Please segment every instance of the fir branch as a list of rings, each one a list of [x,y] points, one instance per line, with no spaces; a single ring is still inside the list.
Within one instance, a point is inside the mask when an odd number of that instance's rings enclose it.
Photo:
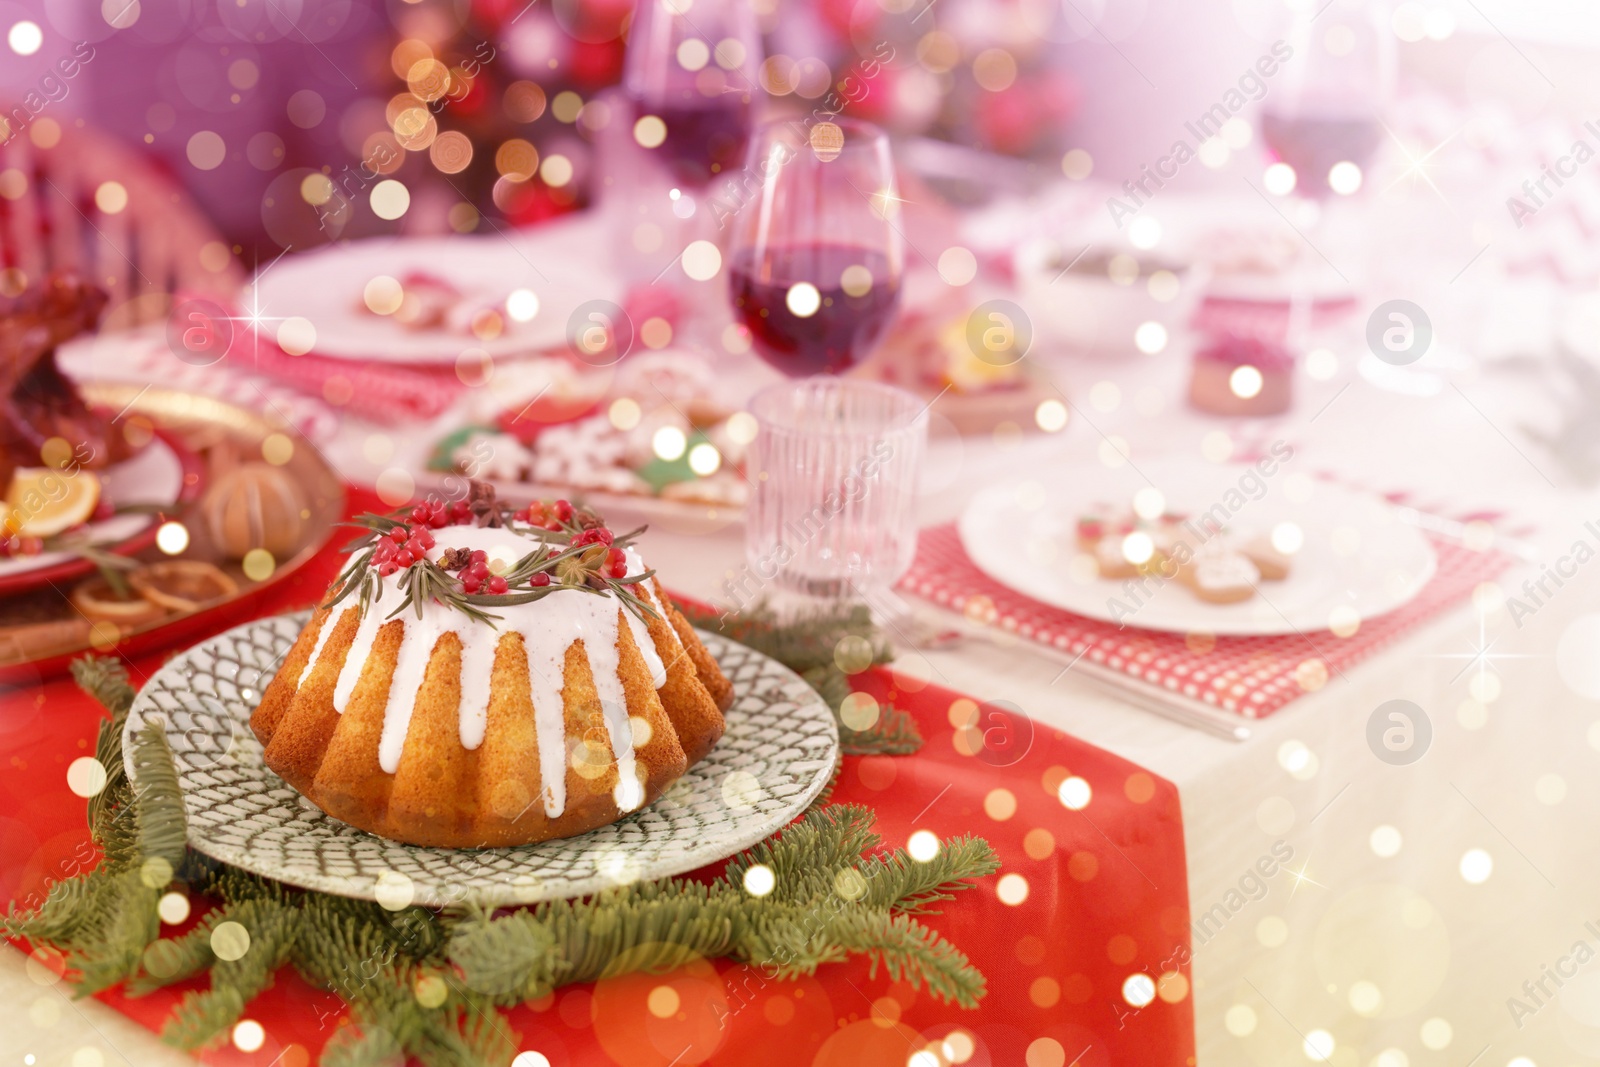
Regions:
[[[676,878],[640,883],[579,900],[556,900],[496,917],[487,912],[386,911],[373,902],[302,891],[185,852],[181,794],[161,728],[149,724],[137,737],[134,761],[138,790],[124,777],[111,777],[93,824],[107,856],[97,870],[55,885],[36,913],[0,917],[3,932],[60,948],[84,993],[125,980],[131,996],[210,972],[210,989],[188,994],[169,1023],[165,1036],[189,1049],[220,1038],[285,963],[350,1003],[353,1025],[342,1029],[323,1054],[327,1067],[388,1067],[407,1057],[430,1067],[505,1067],[518,1047],[495,1006],[509,1006],[559,986],[625,973],[671,969],[691,956],[730,956],[780,976],[812,973],[820,966],[859,954],[950,1002],[970,1007],[984,994],[985,980],[961,952],[915,918],[998,866],[987,843],[966,837],[944,842],[933,861],[918,864],[900,850],[882,853],[870,810],[857,806],[814,807],[789,828],[729,862],[723,877],[708,885]],[[183,937],[159,941],[155,901],[162,889],[143,860],[170,862],[191,891],[223,902]],[[121,737],[131,691],[116,664],[92,660],[74,667],[81,683],[115,712],[102,726],[96,753],[111,774],[122,765]],[[222,961],[211,950],[211,932],[224,921],[239,921],[251,934],[251,948],[240,960]],[[743,887],[744,874],[757,862],[771,868],[777,881],[772,894],[754,898]],[[448,990],[440,1004],[423,1008],[416,983],[435,978]]]
[[[124,715],[134,699],[135,692],[128,681],[125,665],[120,659],[107,656],[86,655],[72,662],[70,669],[75,682],[115,717]]]
[[[149,720],[139,732],[135,742],[134,763],[137,776],[138,813],[137,818],[140,858],[145,861],[156,859],[164,860],[174,872],[185,857],[187,823],[181,787],[166,738],[164,724]]]
[[[298,908],[263,898],[226,906],[224,920],[239,923],[249,934],[249,948],[239,960],[216,960],[210,968],[210,989],[186,994],[162,1033],[164,1039],[186,1050],[197,1050],[228,1031],[243,1013],[245,1005],[272,983],[274,974],[288,959],[301,925]]]
[[[833,892],[836,874],[860,861],[863,852],[876,848],[881,840],[872,828],[874,817],[868,808],[858,805],[834,805],[813,811],[770,838],[729,861],[722,879],[732,886],[742,886],[744,876],[750,867],[760,864],[773,870],[776,884],[771,896],[777,901],[802,901],[822,898]]]
[[[963,1008],[974,1009],[986,991],[986,980],[959,949],[909,915],[888,913],[874,909],[852,909],[839,912],[828,924],[827,935],[833,944],[848,952],[865,954],[871,963],[869,975],[875,977],[878,964],[883,964],[892,979],[907,979],[915,989],[924,982],[934,996]]]
[[[583,901],[554,901],[539,905],[531,912],[534,921],[547,925],[554,938],[560,962],[554,969],[554,985],[588,981],[629,970],[669,968],[684,950],[710,958],[728,954],[738,912],[748,897],[681,880],[661,880],[614,890]]]
[[[921,914],[933,911],[932,905],[940,901],[953,900],[956,892],[972,887],[968,879],[994,874],[1001,867],[998,858],[989,844],[980,838],[964,836],[941,842],[938,853],[931,860],[924,862],[912,859],[903,849],[868,857],[861,868],[868,881],[867,903],[910,914]]]
[[[679,609],[696,625],[718,631],[724,636],[758,650],[802,674],[816,667],[837,666],[835,656],[839,643],[849,636],[867,641],[871,665],[885,664],[893,659],[893,649],[872,621],[870,609],[864,604],[852,602],[826,604],[781,617],[769,603],[763,600],[744,612],[720,615],[680,604]]]
[[[44,901],[32,913],[19,913],[13,901],[5,917],[0,918],[0,930],[6,937],[25,938],[39,944],[72,945],[83,932],[104,926],[108,921],[113,899],[122,889],[113,875],[103,868],[57,882],[50,887]]]
[[[521,912],[493,921],[486,914],[456,928],[448,947],[449,959],[460,972],[462,983],[469,989],[503,1003],[514,1003],[534,998],[554,985],[555,937],[548,926],[535,920],[530,913]]]
[[[159,936],[159,918],[157,911],[158,891],[150,886],[139,870],[127,870],[115,875],[116,888],[108,897],[110,912],[78,949],[68,956],[69,963],[81,974],[75,988],[78,996],[98,993],[138,973],[146,947]]]
[[[211,936],[216,926],[228,918],[229,912],[224,908],[219,908],[206,915],[197,926],[178,938],[168,938],[155,941],[146,949],[141,972],[127,982],[126,993],[131,997],[139,997],[192,977],[211,967],[217,961],[211,946]]]
[[[842,703],[852,690],[850,679],[838,665],[837,650],[848,637],[864,642],[871,666],[891,662],[894,651],[872,620],[870,610],[863,604],[846,602],[812,608],[782,619],[764,600],[746,611],[728,615],[718,615],[680,604],[679,608],[694,625],[710,629],[775,659],[796,672],[814,688],[835,713],[844,755],[906,755],[920,750],[923,740],[912,717],[903,710],[885,704],[875,724],[869,730],[853,730],[837,717]]]
[[[110,719],[101,721],[96,742],[96,757],[107,774],[105,785],[87,804],[87,813],[92,836],[105,849],[112,820],[118,817],[118,806],[126,804],[128,794],[122,748],[122,735],[127,713],[135,694],[121,659],[89,655],[71,663],[71,671],[77,684],[110,712]]]

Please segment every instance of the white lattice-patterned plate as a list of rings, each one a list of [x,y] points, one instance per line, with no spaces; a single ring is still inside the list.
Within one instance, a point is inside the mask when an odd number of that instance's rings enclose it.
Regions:
[[[130,709],[124,741],[132,778],[133,734],[151,720],[164,722],[185,797],[190,845],[222,862],[293,885],[349,896],[437,906],[469,902],[503,905],[585,895],[607,887],[689,871],[748,848],[800,814],[829,781],[839,744],[832,714],[815,692],[788,668],[744,646],[707,633],[701,636],[735,687],[736,699],[726,714],[727,730],[712,752],[648,808],[581,836],[514,848],[467,850],[416,847],[381,839],[331,818],[264,766],[262,747],[248,727],[249,715],[309,616],[299,613],[252,621],[209,640],[172,659],[148,682]]]

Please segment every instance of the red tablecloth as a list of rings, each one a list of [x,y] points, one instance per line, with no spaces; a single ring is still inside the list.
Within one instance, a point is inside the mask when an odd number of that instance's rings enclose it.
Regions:
[[[998,851],[1003,869],[926,921],[967,953],[989,979],[988,994],[974,1012],[946,1005],[857,961],[825,967],[812,979],[768,983],[760,970],[720,961],[690,965],[671,975],[634,976],[564,989],[509,1014],[521,1049],[542,1053],[553,1067],[611,1063],[647,1067],[676,1064],[904,1067],[914,1053],[959,1028],[972,1040],[971,1066],[1188,1067],[1195,1053],[1188,973],[1188,908],[1181,812],[1175,787],[1128,762],[998,708],[975,709],[990,746],[974,757],[971,729],[973,706],[958,694],[880,670],[857,679],[859,688],[913,712],[927,741],[915,757],[847,757],[833,799],[873,806],[885,841],[902,846],[915,830],[984,836]],[[94,862],[81,801],[66,787],[67,764],[92,750],[101,711],[65,677],[36,688],[0,691],[0,740],[7,760],[0,798],[0,901],[40,896],[46,885]],[[206,1063],[306,1067],[345,1019],[341,1002],[285,971],[245,1014],[264,1025],[267,1043],[250,1054],[226,1044],[201,1055]],[[263,616],[309,605],[320,596],[339,559],[331,550],[253,607]],[[204,986],[203,977],[135,1001],[112,991],[99,999],[158,1031],[183,991]],[[650,991],[666,982],[679,994],[679,1013],[661,1019],[646,1009]],[[1059,800],[1061,783],[1071,776],[1088,783],[1090,800],[1076,811]],[[163,657],[149,655],[129,665],[136,683],[158,667]],[[371,495],[355,492],[352,511],[377,507]],[[1135,1011],[1127,996],[1150,1003]]]

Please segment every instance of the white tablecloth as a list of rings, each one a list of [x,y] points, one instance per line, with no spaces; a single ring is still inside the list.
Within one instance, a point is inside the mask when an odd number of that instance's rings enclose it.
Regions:
[[[1505,1064],[1522,1055],[1543,1067],[1600,1055],[1600,962],[1571,968],[1575,943],[1596,951],[1600,921],[1600,855],[1583,832],[1600,797],[1600,709],[1565,684],[1554,653],[1571,620],[1600,606],[1599,566],[1581,571],[1519,629],[1504,609],[1483,614],[1468,605],[1258,725],[1247,743],[1230,742],[1142,711],[1080,679],[1038,649],[998,631],[973,631],[953,648],[905,655],[904,666],[978,698],[1010,700],[1034,718],[1130,759],[1177,783],[1183,801],[1192,915],[1212,917],[1195,944],[1193,993],[1201,1065],[1305,1063],[1307,1041],[1336,1065]],[[1410,490],[1435,511],[1501,508],[1554,558],[1586,534],[1582,521],[1600,514],[1592,495],[1565,486],[1554,464],[1518,432],[1519,422],[1547,420],[1552,402],[1541,379],[1467,365],[1431,397],[1382,392],[1356,372],[1360,335],[1352,328],[1332,381],[1299,378],[1295,412],[1272,426],[1227,424],[1193,415],[1182,402],[1187,366],[1181,340],[1158,356],[1062,363],[1057,377],[1076,410],[1067,430],[1011,445],[943,439],[929,450],[923,521],[951,520],[975,489],[1025,470],[1043,480],[1062,458],[1094,459],[1108,435],[1130,442],[1134,457],[1199,454],[1209,435],[1291,440],[1300,471],[1330,473],[1378,490]],[[683,592],[714,600],[728,564],[741,556],[739,529],[690,537],[657,530],[650,536],[651,561]],[[321,446],[353,480],[372,480],[382,466],[406,462],[436,434],[388,431],[347,419]],[[1433,724],[1432,748],[1413,766],[1389,766],[1366,745],[1367,718],[1379,704],[1397,697],[1420,704]],[[1294,852],[1289,867],[1257,891],[1246,873],[1280,841]],[[34,997],[13,953],[0,976],[9,1003]],[[1116,1024],[1108,989],[1084,1007],[1091,1026]],[[1496,700],[1473,701],[1467,686],[1484,669],[1500,680]],[[1493,869],[1477,884],[1462,877],[1463,856],[1486,852]],[[143,1037],[118,1026],[118,1044],[132,1062],[146,1063]],[[1462,353],[1474,342],[1442,321],[1438,345]],[[1480,286],[1477,324],[1493,318],[1497,294]],[[100,1019],[108,1012],[91,1003],[69,1019]],[[1091,389],[1104,380],[1117,383],[1118,403]],[[1560,989],[1541,969],[1547,965],[1571,973]],[[1484,643],[1492,644],[1492,667],[1470,659]],[[1513,996],[1531,1010],[1513,1019]],[[1548,336],[1548,321],[1525,325]]]

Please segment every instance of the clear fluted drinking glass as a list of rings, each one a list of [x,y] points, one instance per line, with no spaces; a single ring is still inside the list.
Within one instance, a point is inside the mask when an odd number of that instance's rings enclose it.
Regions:
[[[743,584],[762,590],[769,582],[778,589],[822,598],[867,600],[892,586],[910,567],[916,544],[915,498],[918,473],[927,439],[927,403],[910,393],[869,381],[816,377],[773,386],[757,394],[749,407],[759,426],[746,462],[753,493],[747,516],[746,554],[750,580]],[[740,599],[755,599],[746,587]]]

